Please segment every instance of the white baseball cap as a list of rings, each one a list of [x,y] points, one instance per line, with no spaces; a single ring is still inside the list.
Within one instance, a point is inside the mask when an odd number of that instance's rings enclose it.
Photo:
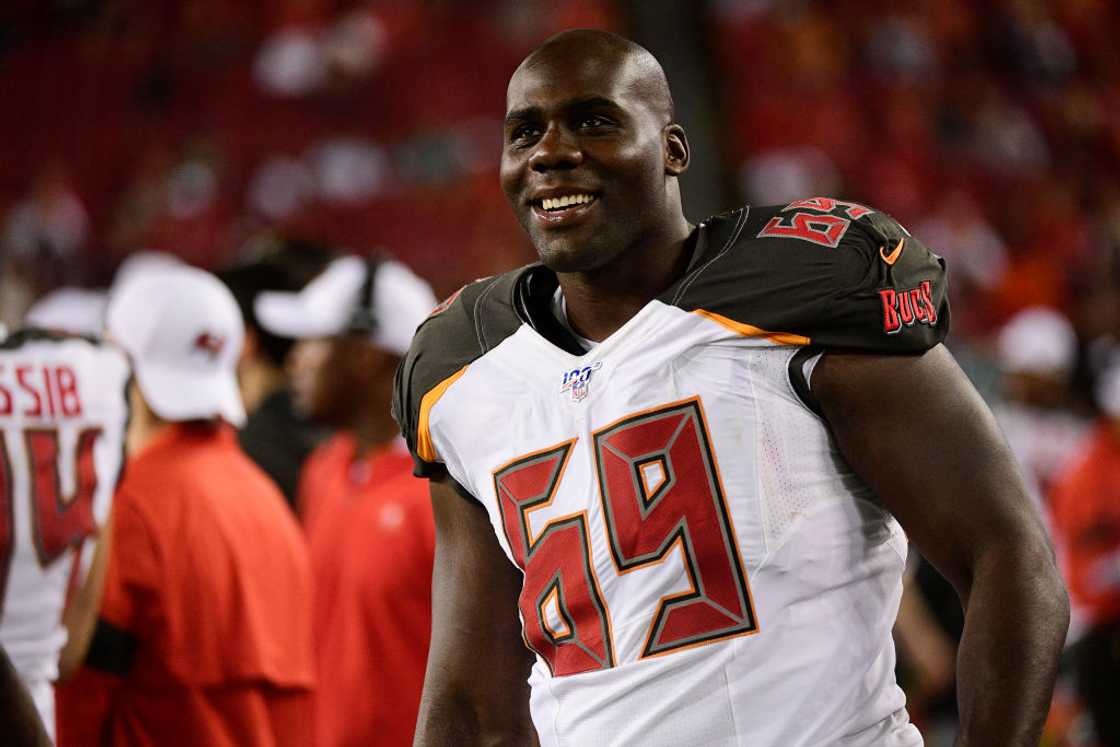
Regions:
[[[155,415],[172,422],[219,416],[235,426],[241,426],[246,419],[236,376],[236,367],[243,343],[244,329],[240,311],[231,293],[222,282],[206,272],[184,264],[146,273],[131,280],[111,296],[106,316],[106,332],[131,356],[138,387]]]
[[[371,342],[380,349],[402,356],[407,352],[416,329],[438,305],[430,286],[401,263],[392,260],[364,259],[354,256],[345,256],[332,261],[325,270],[298,292],[266,291],[258,295],[254,307],[259,323],[272,334],[292,338],[329,337],[350,331],[368,333]]]
[[[1077,353],[1077,338],[1075,330],[1069,320],[1058,311],[1040,306],[1026,309],[1016,314],[999,332],[997,343],[999,362],[1002,369],[1009,373],[1030,373],[1064,378],[1072,371]]]
[[[23,326],[95,337],[99,337],[104,328],[104,318],[108,295],[105,290],[95,290],[72,287],[62,287],[47,294],[35,303],[24,315]]]

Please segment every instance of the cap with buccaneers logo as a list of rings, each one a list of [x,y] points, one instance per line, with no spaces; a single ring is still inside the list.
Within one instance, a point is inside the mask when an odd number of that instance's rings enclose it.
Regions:
[[[364,259],[354,256],[345,256],[332,261],[324,271],[298,292],[267,291],[260,294],[255,302],[255,311],[262,326],[273,334],[293,338],[327,337],[347,333],[365,334],[380,349],[402,356],[408,351],[415,330],[431,313],[437,302],[429,285],[400,262],[387,259]]]
[[[179,421],[220,417],[235,425],[243,424],[245,416],[236,377],[236,365],[242,346],[244,331],[240,311],[230,291],[214,276],[201,270],[183,265],[154,271],[132,280],[111,297],[106,315],[106,332],[131,355],[138,387],[155,414],[166,420]]]

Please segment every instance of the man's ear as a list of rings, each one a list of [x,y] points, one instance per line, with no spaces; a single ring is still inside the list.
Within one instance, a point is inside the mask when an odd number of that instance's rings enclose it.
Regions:
[[[669,124],[662,133],[666,175],[679,176],[688,169],[690,158],[690,148],[684,128],[677,124]]]

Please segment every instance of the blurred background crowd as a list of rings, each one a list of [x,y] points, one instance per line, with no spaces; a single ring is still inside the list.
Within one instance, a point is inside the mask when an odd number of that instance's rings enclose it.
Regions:
[[[572,26],[616,29],[650,48],[665,66],[695,152],[683,189],[692,220],[748,202],[772,204],[824,193],[871,204],[893,215],[949,262],[953,310],[952,349],[994,409],[1053,528],[1078,608],[1070,641],[1088,640],[1096,659],[1120,659],[1120,472],[1119,383],[1115,340],[1120,328],[1120,6],[1102,0],[791,1],[457,0],[17,0],[0,7],[0,71],[6,116],[0,122],[5,167],[0,173],[0,320],[16,325],[31,305],[59,287],[106,288],[127,257],[153,249],[214,271],[242,262],[277,236],[298,237],[362,255],[381,251],[406,262],[443,297],[465,282],[532,260],[533,254],[498,188],[497,169],[506,81],[524,53],[551,34]],[[952,638],[961,631],[957,598],[918,558],[900,620],[900,666],[913,713],[935,746],[952,731]],[[1075,644],[1046,731],[1050,745],[1098,745],[1078,683]]]

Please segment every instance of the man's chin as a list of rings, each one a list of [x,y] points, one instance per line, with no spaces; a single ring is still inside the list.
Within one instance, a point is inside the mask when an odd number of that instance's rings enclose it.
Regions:
[[[300,396],[298,392],[293,391],[291,400],[292,410],[298,416],[306,420],[318,420],[313,404],[308,398]]]
[[[604,263],[604,257],[602,252],[589,242],[580,242],[554,238],[534,243],[541,262],[549,269],[557,273],[567,273],[588,272],[596,269]]]

